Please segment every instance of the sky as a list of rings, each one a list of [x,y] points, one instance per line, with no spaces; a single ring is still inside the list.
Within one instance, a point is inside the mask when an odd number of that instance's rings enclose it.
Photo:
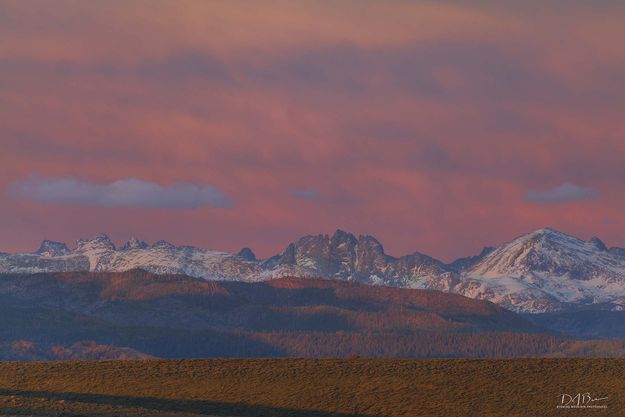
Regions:
[[[162,0],[59,1],[0,0],[0,252],[33,251],[43,238],[68,242],[104,232],[119,244],[134,235],[149,242],[160,240],[229,251],[249,246],[261,257],[273,255],[301,236],[344,230],[377,236],[389,254],[400,255],[418,251],[449,261],[542,227],[552,227],[582,238],[601,237],[608,246],[625,246],[625,4],[621,1],[392,1],[214,1]]]

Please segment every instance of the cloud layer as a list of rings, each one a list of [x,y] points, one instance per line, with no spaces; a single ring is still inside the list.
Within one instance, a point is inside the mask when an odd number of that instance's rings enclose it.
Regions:
[[[582,200],[595,198],[599,195],[596,191],[588,187],[582,187],[569,183],[564,183],[550,190],[539,192],[541,191],[529,191],[526,196],[529,201],[541,203],[560,203],[569,201]]]
[[[112,207],[135,207],[154,208],[191,209],[203,207],[228,207],[232,205],[231,200],[223,193],[215,187],[208,185],[199,186],[182,182],[178,182],[168,186],[162,186],[155,183],[133,178],[122,179],[106,184],[96,184],[72,178],[54,178],[32,177],[13,184],[9,189],[14,195],[31,200],[35,202],[68,205]]]
[[[331,3],[323,1],[150,1],[150,7],[135,7],[132,2],[63,1],[41,2],[3,0],[0,9],[0,195],[17,182],[24,198],[0,198],[0,251],[31,250],[44,236],[67,241],[105,231],[122,241],[131,235],[233,251],[250,245],[260,257],[275,255],[287,242],[308,233],[331,232],[337,228],[379,237],[390,253],[400,255],[418,250],[450,261],[531,230],[549,226],[584,237],[598,235],[611,245],[625,246],[625,140],[625,24],[625,3],[613,1],[378,1],[347,0]],[[154,207],[223,206],[236,201],[228,210],[150,210]],[[23,181],[33,173],[42,173],[44,179]],[[131,178],[149,179],[150,183],[132,183]],[[545,191],[544,184],[563,186]]]
[[[315,200],[319,199],[321,195],[319,191],[314,189],[309,189],[303,188],[305,189],[297,188],[293,188],[289,191],[293,196],[300,199],[311,200]]]

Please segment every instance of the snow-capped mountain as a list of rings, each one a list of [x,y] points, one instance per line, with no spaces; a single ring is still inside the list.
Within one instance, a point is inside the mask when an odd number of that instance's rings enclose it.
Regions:
[[[153,273],[162,274],[168,273],[181,274],[212,280],[239,280],[252,281],[264,279],[260,266],[257,262],[251,262],[240,256],[224,252],[214,251],[188,246],[176,246],[164,241],[160,241],[150,245],[133,238],[118,249],[105,234],[100,234],[92,239],[79,239],[74,250],[68,251],[64,243],[45,241],[36,253],[0,254],[0,272],[12,273],[63,272],[75,271],[118,272],[140,268]]]
[[[625,248],[608,248],[597,238],[586,241],[549,229],[542,229],[517,238],[497,248],[487,247],[478,255],[460,259],[448,264],[418,252],[398,258],[386,254],[381,243],[371,236],[358,236],[338,230],[332,235],[310,235],[288,245],[283,252],[268,259],[258,260],[250,248],[245,248],[236,254],[185,246],[176,246],[162,240],[151,245],[134,238],[117,248],[106,235],[100,234],[92,239],[80,239],[71,250],[63,243],[46,240],[35,253],[0,254],[0,272],[9,273],[63,272],[74,271],[119,272],[134,269],[143,269],[156,274],[182,274],[209,280],[254,282],[288,276],[299,277],[318,277],[405,288],[429,289],[460,294],[472,298],[489,300],[514,311],[533,313],[562,310],[587,305],[599,305],[604,308],[619,309],[625,307]]]
[[[494,250],[473,266],[463,272],[463,282],[455,291],[472,298],[485,298],[514,310],[535,312],[562,309],[567,304],[592,304],[611,303],[617,307],[625,304],[625,257],[620,254],[618,248],[608,249],[600,239],[594,238],[584,241],[548,228],[544,228],[520,237]]]

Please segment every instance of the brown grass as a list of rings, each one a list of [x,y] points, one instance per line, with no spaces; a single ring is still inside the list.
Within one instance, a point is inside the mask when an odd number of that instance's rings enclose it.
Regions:
[[[625,415],[625,359],[523,359],[501,360],[430,359],[414,360],[382,359],[317,360],[293,359],[264,359],[260,360],[162,360],[94,362],[0,363],[0,415],[77,416],[236,416],[240,417],[261,416],[281,417],[294,416],[324,417],[425,416],[576,416],[596,415],[617,416]],[[556,410],[560,393],[590,392],[593,396],[608,396],[607,409],[593,410]]]

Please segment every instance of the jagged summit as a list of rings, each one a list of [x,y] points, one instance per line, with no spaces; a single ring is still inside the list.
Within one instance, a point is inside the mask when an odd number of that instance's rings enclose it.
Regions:
[[[372,284],[379,284],[395,286],[407,286],[415,288],[431,288],[439,285],[438,279],[433,283],[433,279],[451,271],[443,263],[425,255],[417,253],[397,258],[387,255],[382,245],[375,237],[368,235],[361,235],[357,237],[353,234],[339,229],[332,235],[322,234],[305,236],[287,246],[280,254],[270,258],[263,262],[263,267],[269,269],[287,267],[291,271],[295,268],[325,277],[362,282]]]
[[[124,250],[124,251],[128,250],[139,249],[145,249],[149,247],[149,246],[146,242],[142,241],[141,241],[135,237],[131,237],[125,244],[120,247],[120,250]]]
[[[479,254],[467,257],[459,258],[448,265],[456,271],[459,272],[470,269],[472,267],[480,261],[485,257],[497,248],[490,246],[485,246]]]
[[[527,234],[528,235],[564,235],[566,234],[550,227],[543,227]]]
[[[94,248],[98,247],[99,248],[106,248],[110,249],[115,250],[115,245],[108,236],[104,233],[99,233],[92,239],[79,239],[77,242],[77,248],[81,249]]]
[[[44,240],[38,249],[35,253],[39,255],[51,257],[54,256],[59,256],[68,254],[70,251],[64,242],[60,242],[49,240]]]
[[[176,246],[164,240],[159,240],[152,245],[153,248],[159,248],[172,249],[176,248]]]
[[[254,253],[250,248],[246,247],[243,247],[237,254],[237,255],[246,260],[252,262],[257,261],[257,259]]]
[[[591,243],[599,250],[602,251],[608,251],[608,249],[607,247],[602,240],[597,237],[593,237],[588,241]]]

